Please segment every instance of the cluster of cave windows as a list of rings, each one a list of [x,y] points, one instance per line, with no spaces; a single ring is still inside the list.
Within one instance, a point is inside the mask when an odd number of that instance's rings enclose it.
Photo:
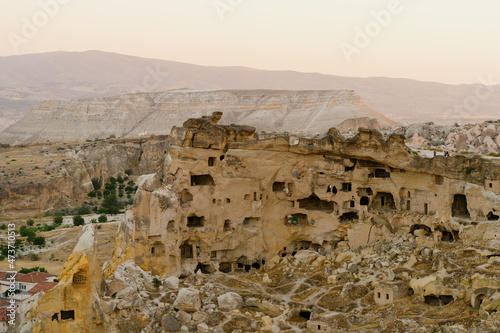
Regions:
[[[88,276],[87,272],[85,270],[81,270],[79,271],[73,275],[72,283],[77,286],[80,285],[85,285],[87,284]]]

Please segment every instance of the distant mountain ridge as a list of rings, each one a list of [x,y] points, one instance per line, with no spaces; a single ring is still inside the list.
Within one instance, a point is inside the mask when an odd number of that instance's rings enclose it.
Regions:
[[[475,97],[477,85],[451,85],[405,79],[383,78],[356,78],[314,73],[302,73],[290,71],[272,71],[260,70],[243,67],[220,67],[202,66],[170,61],[144,58],[97,51],[84,52],[55,52],[4,57],[0,57],[0,130],[18,120],[28,113],[31,108],[43,100],[63,100],[120,95],[135,92],[147,92],[186,88],[193,89],[256,89],[309,90],[355,90],[369,107],[389,118],[399,122],[422,122],[433,121],[437,123],[471,122],[500,118],[500,85],[493,86],[494,93],[486,99],[481,100],[477,109],[464,112],[446,112],[454,109],[455,105],[463,106],[467,98]]]
[[[313,91],[231,90],[176,90],[167,92],[130,94],[121,96],[65,101],[46,101],[35,107],[29,115],[0,133],[0,142],[12,144],[53,140],[75,140],[104,138],[114,135],[121,137],[139,135],[144,133],[161,135],[168,134],[174,125],[179,126],[189,118],[196,118],[217,111],[225,112],[221,124],[235,123],[254,126],[260,131],[301,131],[313,133],[325,132],[330,128],[338,125],[351,118],[358,118],[369,127],[376,128],[392,126],[397,124],[367,107],[359,96],[352,91],[337,91],[333,90]]]

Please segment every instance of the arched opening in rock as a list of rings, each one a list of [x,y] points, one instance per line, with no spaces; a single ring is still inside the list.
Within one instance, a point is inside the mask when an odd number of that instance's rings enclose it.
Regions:
[[[215,183],[211,175],[191,175],[191,186],[213,186],[216,184]]]
[[[366,196],[362,196],[364,197],[361,197],[360,201],[360,205],[363,206],[368,206],[369,204],[369,198]]]
[[[298,200],[299,204],[299,208],[310,210],[321,211],[327,213],[332,213],[333,211],[333,203],[331,202],[322,200],[319,198],[314,194],[313,194],[307,198],[301,199]]]
[[[411,226],[410,230],[410,234],[412,234],[414,235],[416,230],[424,230],[426,234],[430,234],[431,232],[430,226],[429,228],[428,226],[421,224],[415,224]]]
[[[251,265],[252,267],[253,268],[254,268],[258,270],[259,270],[261,265],[257,262],[255,262]]]
[[[479,309],[484,300],[485,298],[486,300],[486,295],[484,294],[480,294],[476,296],[474,304],[475,305],[474,307],[475,309]]]
[[[232,228],[231,222],[228,218],[227,221],[226,219],[224,223],[223,230],[224,232],[228,232],[234,230],[234,228]]]
[[[215,164],[215,159],[216,161],[215,157],[209,157],[208,160],[208,165],[209,167],[213,167]]]
[[[470,218],[470,215],[467,206],[467,199],[465,195],[461,194],[455,194],[454,196],[454,200],[452,206],[452,217]]]
[[[448,230],[441,226],[437,226],[435,229],[440,232],[441,232],[441,241],[446,242],[452,242],[459,239],[458,232],[453,230],[452,231],[448,231]]]
[[[342,223],[344,223],[351,222],[355,220],[359,220],[359,216],[357,212],[347,212],[343,214],[339,218]]]
[[[432,306],[440,306],[440,303],[439,298],[434,295],[426,295],[428,296],[424,296],[424,300],[425,304]]]
[[[380,210],[393,211],[397,210],[396,209],[395,202],[392,194],[387,192],[378,192],[373,200],[372,204],[372,208]]]
[[[199,269],[203,274],[210,274],[214,272],[215,272],[215,270],[212,265],[202,264],[203,263],[198,263],[197,268],[196,266],[195,272],[198,272]]]

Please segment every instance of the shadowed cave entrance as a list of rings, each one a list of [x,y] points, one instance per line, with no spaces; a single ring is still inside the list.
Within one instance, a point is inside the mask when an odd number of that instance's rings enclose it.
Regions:
[[[470,215],[467,206],[467,199],[465,195],[461,194],[455,194],[454,196],[454,200],[452,206],[452,216],[455,217],[470,218]]]

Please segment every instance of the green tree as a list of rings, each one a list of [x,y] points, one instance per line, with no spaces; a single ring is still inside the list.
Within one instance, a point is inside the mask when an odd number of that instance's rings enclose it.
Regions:
[[[102,207],[109,211],[111,209],[114,207],[118,207],[118,200],[116,196],[116,195],[113,194],[105,197],[102,204]]]
[[[34,224],[34,220],[32,219],[28,219],[27,222],[28,227],[29,226],[33,226]]]
[[[77,214],[80,215],[86,215],[91,213],[91,211],[90,207],[86,206],[81,206],[83,207],[78,208]]]
[[[132,175],[133,172],[132,169],[126,169],[125,172],[125,174],[129,176]]]
[[[45,237],[41,236],[37,236],[36,238],[35,236],[33,243],[34,245],[38,245],[42,246],[45,245],[46,242]]]
[[[96,191],[100,190],[102,186],[102,182],[99,178],[95,177],[91,179],[91,181],[95,191]]]
[[[63,223],[63,217],[59,215],[55,215],[53,218],[53,223],[59,225]]]
[[[83,217],[80,216],[82,215],[75,215],[73,218],[73,223],[75,226],[79,226],[84,224],[85,222]]]
[[[101,223],[103,223],[107,222],[107,218],[106,214],[103,214],[98,217],[98,221]]]

